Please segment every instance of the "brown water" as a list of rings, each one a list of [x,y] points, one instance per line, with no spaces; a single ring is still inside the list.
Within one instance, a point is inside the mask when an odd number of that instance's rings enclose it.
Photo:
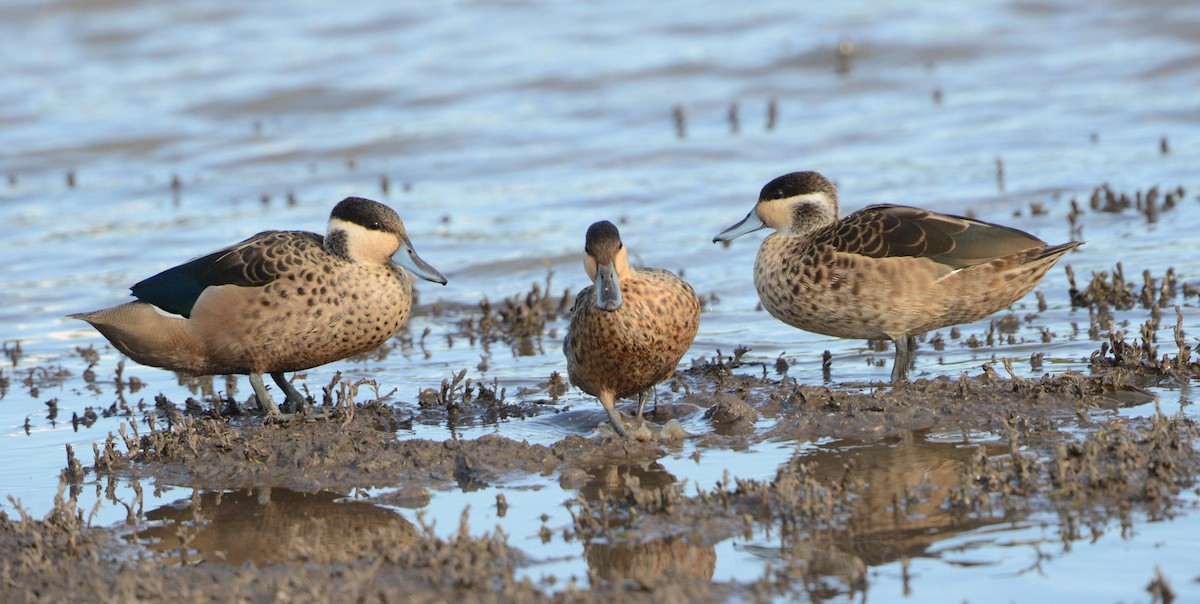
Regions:
[[[377,198],[399,210],[419,252],[451,279],[446,288],[420,283],[421,302],[471,306],[526,291],[552,271],[552,291],[576,291],[587,283],[579,259],[584,231],[593,220],[613,219],[638,262],[684,272],[699,294],[712,297],[689,359],[748,346],[747,360],[773,363],[782,353],[800,382],[821,383],[821,352],[833,353],[832,385],[847,387],[886,379],[890,359],[854,342],[790,330],[758,310],[750,276],[758,235],[721,248],[710,237],[746,214],[764,182],[787,171],[815,168],[838,182],[845,212],[874,202],[906,203],[1010,224],[1055,243],[1082,236],[1088,244],[1064,260],[1082,280],[1121,261],[1130,280],[1173,267],[1184,284],[1200,281],[1200,104],[1200,5],[1190,2],[976,2],[958,6],[885,1],[803,6],[782,2],[697,7],[689,3],[374,2],[336,8],[318,2],[247,4],[104,0],[97,2],[11,2],[0,7],[6,74],[0,81],[0,261],[0,341],[20,344],[20,361],[2,368],[9,385],[0,398],[0,488],[36,513],[51,506],[67,442],[84,451],[119,425],[119,417],[74,429],[70,416],[113,404],[112,386],[87,383],[81,347],[96,347],[99,384],[111,379],[120,358],[96,332],[62,316],[122,302],[129,285],[164,268],[268,228],[322,230],[331,205],[348,194]],[[1090,594],[1107,601],[1147,599],[1141,588],[1159,565],[1181,596],[1198,596],[1195,515],[1142,524],[1132,537],[1111,534],[1057,555],[1037,573],[1022,572],[1056,536],[1036,520],[945,535],[930,509],[930,538],[910,567],[912,592],[922,600],[1018,601]],[[425,350],[333,364],[307,372],[309,384],[326,384],[335,372],[375,379],[403,405],[459,370],[517,393],[566,368],[555,340],[530,357],[453,338],[460,316],[425,314],[412,321],[412,335],[429,329]],[[1044,371],[1084,370],[1097,342],[1089,337],[1087,312],[1070,308],[1065,271],[1056,267],[1039,288],[1048,306],[1035,323],[1020,322],[1011,345],[967,347],[967,336],[987,332],[988,322],[962,327],[963,338],[918,353],[916,376],[957,375],[1006,356],[1029,377],[1031,353],[1044,352]],[[501,491],[512,506],[545,510],[553,527],[571,521],[561,504],[574,492],[542,477],[513,477],[509,483],[472,492],[438,491],[424,513],[451,532],[468,503],[478,527],[501,525],[536,561],[529,576],[585,577],[588,557],[578,542],[542,541],[528,514],[499,518],[490,506]],[[693,444],[658,461],[670,476],[709,488],[729,469],[742,478],[768,478],[798,450],[816,455],[860,455],[849,444],[778,442],[744,451],[705,452],[703,465],[690,460]],[[604,417],[588,396],[571,390],[569,413],[455,429],[458,438],[491,433],[543,443],[590,432]],[[1181,204],[1152,223],[1137,212],[1091,212],[1087,196],[1102,182],[1121,192],[1184,186]],[[909,447],[868,443],[864,453],[934,475],[965,435],[926,434]],[[713,579],[755,576],[770,557],[762,542],[723,541],[714,548]],[[169,372],[128,364],[124,370],[148,385],[129,399],[194,395]],[[872,600],[902,600],[901,573],[893,555],[871,563]],[[1163,412],[1194,414],[1186,385],[1154,387]],[[416,424],[408,434],[440,440],[453,436],[445,426]],[[161,484],[146,509],[191,495]],[[1081,235],[1069,229],[1072,198],[1084,208]],[[116,523],[126,510],[102,505],[96,522]],[[1200,334],[1195,307],[1184,305],[1184,330]],[[1153,403],[1112,411],[1131,418],[1154,413]],[[712,430],[699,414],[682,420],[689,433]],[[671,111],[679,106],[686,116],[686,137],[678,137]],[[1144,312],[1116,316],[1135,335]],[[1037,306],[1032,296],[1013,309],[1018,318]],[[996,435],[975,434],[970,443],[992,442]],[[1173,341],[1167,319],[1159,340]],[[779,113],[767,129],[771,102]]]

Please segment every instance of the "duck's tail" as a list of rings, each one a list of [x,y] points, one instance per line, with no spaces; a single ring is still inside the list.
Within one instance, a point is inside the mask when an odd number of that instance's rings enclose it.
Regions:
[[[68,317],[85,321],[92,325],[118,350],[136,362],[146,365],[192,374],[207,374],[207,352],[202,342],[194,335],[186,319],[162,312],[152,305],[142,302],[132,302],[91,312],[70,314]]]

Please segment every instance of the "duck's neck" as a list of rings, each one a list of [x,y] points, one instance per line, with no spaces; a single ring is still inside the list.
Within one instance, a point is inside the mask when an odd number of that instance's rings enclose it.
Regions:
[[[349,261],[354,261],[350,254],[348,234],[343,230],[330,230],[325,237],[323,246],[328,253],[334,257]]]

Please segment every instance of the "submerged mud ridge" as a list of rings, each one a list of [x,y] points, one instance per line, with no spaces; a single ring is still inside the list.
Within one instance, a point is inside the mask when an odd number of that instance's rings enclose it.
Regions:
[[[698,464],[712,448],[740,448],[765,440],[808,442],[822,437],[864,443],[848,453],[799,450],[769,481],[729,477],[712,489],[696,491],[657,469],[654,461],[680,444],[671,431],[638,430],[632,439],[570,436],[548,447],[491,435],[472,440],[399,439],[396,430],[413,418],[413,404],[355,403],[326,408],[327,417],[271,424],[251,418],[169,412],[138,433],[125,429],[94,449],[90,466],[70,454],[58,503],[45,519],[0,517],[0,546],[12,554],[0,560],[0,593],[6,601],[53,600],[92,590],[114,600],[206,597],[271,602],[281,594],[302,601],[386,598],[486,601],[593,601],[617,597],[677,601],[803,597],[818,599],[867,590],[869,566],[922,556],[938,536],[1049,512],[1059,519],[1063,541],[1085,538],[1116,517],[1125,526],[1175,513],[1181,491],[1194,487],[1200,466],[1195,423],[1185,417],[1115,420],[1107,409],[1151,399],[1117,368],[1092,376],[1075,375],[1001,379],[989,370],[980,376],[923,380],[899,389],[842,390],[748,375],[730,358],[684,370],[651,422],[701,416],[713,430],[693,436]],[[464,517],[459,535],[446,539],[376,504],[421,508],[429,502],[428,489],[478,489],[530,474],[554,478],[579,494],[567,504],[574,525],[542,538],[581,542],[590,571],[586,585],[537,585],[515,574],[531,558],[499,531],[474,533]],[[143,512],[139,502],[122,502],[130,511],[128,527],[94,528],[74,500],[80,483],[99,478],[143,481],[195,488],[190,505]],[[773,543],[763,575],[713,583],[716,543],[736,537]],[[485,416],[491,400],[459,399],[452,404],[418,406],[429,417]],[[970,446],[922,442],[932,433],[992,434]],[[238,526],[235,540],[206,528],[214,523]],[[380,495],[345,500],[359,488],[374,488]]]

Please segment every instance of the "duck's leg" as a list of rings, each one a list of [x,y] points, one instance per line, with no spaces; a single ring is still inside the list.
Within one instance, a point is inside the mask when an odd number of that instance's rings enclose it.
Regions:
[[[642,392],[639,395],[638,407],[636,417],[639,421],[644,421],[643,414],[644,407],[648,400],[652,388]]]
[[[643,412],[646,404],[652,396],[654,400],[654,407],[652,412],[656,414],[658,401],[657,390],[657,386],[653,386],[639,394],[639,400],[636,418],[644,422]]]
[[[601,394],[598,398],[608,414],[614,429],[620,436],[624,437],[628,434],[626,430],[620,413],[615,410],[615,399],[611,395]]]
[[[297,412],[308,406],[307,398],[296,389],[287,379],[283,372],[272,372],[270,375],[286,396],[286,401],[291,412]]]
[[[267,392],[263,381],[262,374],[258,373],[249,373],[249,380],[257,398],[260,410],[269,417],[282,417],[283,415],[277,405]]]
[[[908,381],[907,375],[910,368],[913,364],[914,354],[916,343],[914,336],[903,335],[893,338],[896,346],[896,353],[892,373],[892,380],[894,386]]]

